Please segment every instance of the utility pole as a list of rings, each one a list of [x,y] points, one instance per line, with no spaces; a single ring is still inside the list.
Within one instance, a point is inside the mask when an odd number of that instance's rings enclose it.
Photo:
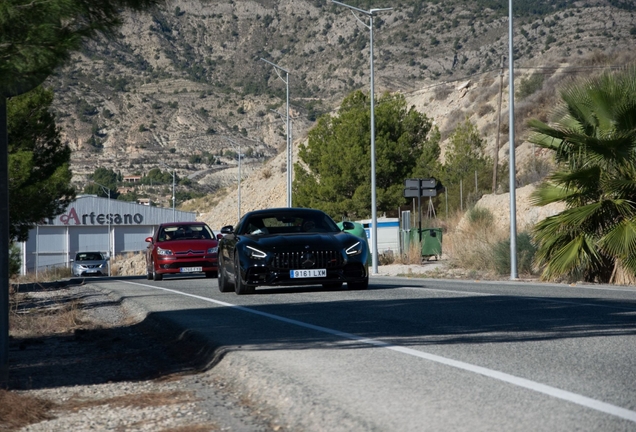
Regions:
[[[494,155],[493,179],[492,190],[493,194],[496,193],[497,181],[498,159],[498,155],[500,147],[500,134],[501,112],[502,101],[503,85],[503,73],[504,61],[505,57],[501,56],[499,76],[500,77],[499,90],[498,102],[497,121],[497,131],[495,148]]]
[[[516,183],[515,150],[514,95],[514,57],[513,34],[513,23],[512,0],[509,0],[509,156],[510,160],[509,175],[510,203],[510,254],[511,270],[510,279],[514,280],[518,279],[516,238],[517,234],[516,221]]]

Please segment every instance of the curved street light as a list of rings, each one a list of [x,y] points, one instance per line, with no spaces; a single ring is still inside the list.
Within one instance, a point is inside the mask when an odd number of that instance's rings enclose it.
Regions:
[[[288,168],[287,171],[287,189],[288,193],[287,198],[287,206],[292,208],[292,193],[293,173],[293,143],[291,140],[287,142],[292,144],[288,146],[287,163]],[[294,118],[288,115],[288,124],[285,124],[289,126],[289,133],[291,138],[291,132],[293,128],[293,122]],[[277,114],[281,119],[282,123],[286,123],[284,116],[276,110],[270,109],[271,112]]]
[[[292,188],[291,190],[292,176],[292,135],[290,119],[289,102],[289,71],[263,58],[259,59],[273,66],[277,75],[286,85],[286,116],[287,152],[287,207],[292,207]],[[286,73],[286,78],[284,79],[280,74],[279,70]]]
[[[234,148],[238,148],[238,181],[237,179],[238,185],[238,217],[237,221],[240,221],[241,215],[241,147],[240,143],[237,143],[227,137],[224,137]]]
[[[375,141],[374,97],[374,70],[373,29],[373,17],[375,13],[379,12],[392,10],[394,8],[376,8],[368,10],[360,9],[334,0],[330,0],[334,3],[351,9],[354,17],[362,24],[370,30],[370,109],[371,149],[371,202],[372,224],[371,230],[372,250],[372,274],[378,274],[377,222],[376,187]],[[368,25],[357,16],[354,11],[361,13],[369,17],[369,23]]]

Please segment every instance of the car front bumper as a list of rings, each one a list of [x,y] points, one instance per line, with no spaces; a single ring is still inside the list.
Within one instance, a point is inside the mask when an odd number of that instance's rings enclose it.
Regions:
[[[197,273],[192,271],[183,271],[186,270],[196,268],[201,268],[200,272],[213,272],[218,271],[218,260],[216,256],[211,257],[205,256],[207,257],[198,257],[176,258],[171,257],[161,258],[158,259],[156,265],[157,267],[155,271],[160,274]]]
[[[326,276],[322,277],[313,277],[291,278],[291,270],[274,269],[261,265],[256,265],[249,267],[241,272],[243,281],[248,285],[260,286],[305,285],[315,285],[329,283],[344,283],[351,282],[355,283],[362,282],[368,279],[368,267],[364,264],[355,262],[346,264],[342,267],[336,268],[326,269]]]

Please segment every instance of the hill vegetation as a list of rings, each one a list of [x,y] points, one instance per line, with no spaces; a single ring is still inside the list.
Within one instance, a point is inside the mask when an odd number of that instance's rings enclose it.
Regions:
[[[154,168],[176,170],[179,176],[192,181],[177,188],[211,194],[234,182],[238,156],[226,136],[242,145],[245,166],[259,167],[285,147],[286,86],[273,67],[259,59],[264,58],[289,70],[290,107],[295,143],[302,141],[319,116],[334,109],[345,96],[356,90],[369,91],[369,33],[348,10],[325,0],[269,1],[174,1],[145,13],[129,13],[117,37],[91,42],[48,82],[56,92],[55,109],[65,138],[72,144],[74,181],[80,191],[97,167],[109,168],[120,175],[146,175]],[[502,106],[502,122],[498,128],[497,96],[506,88],[499,88],[498,72],[508,53],[507,1],[457,1],[402,1],[391,4],[392,10],[377,14],[374,24],[375,78],[376,92],[399,92],[440,127],[442,147],[466,117],[473,121],[485,141],[484,151],[493,152],[498,134],[501,144],[507,140],[506,101]],[[519,147],[524,141],[525,118],[547,115],[558,81],[630,61],[627,55],[636,35],[636,21],[631,1],[528,1],[515,4],[515,64],[518,80],[516,113],[519,117]],[[151,195],[160,205],[171,206],[169,187],[150,192],[147,186],[140,185],[134,193],[139,196]],[[350,1],[359,8],[387,7],[382,1]],[[467,101],[455,88],[469,81]],[[505,163],[505,148],[503,144],[501,162]]]

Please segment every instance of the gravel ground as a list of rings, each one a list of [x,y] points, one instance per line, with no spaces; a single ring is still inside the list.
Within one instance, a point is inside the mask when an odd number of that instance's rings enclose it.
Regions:
[[[89,430],[198,432],[203,431],[279,431],[292,430],[275,413],[266,411],[252,402],[240,389],[240,384],[224,378],[214,371],[214,350],[183,338],[166,336],[157,323],[148,322],[145,313],[92,285],[54,283],[47,286],[24,286],[19,289],[18,310],[21,315],[35,314],[54,320],[61,310],[72,310],[72,321],[52,326],[56,331],[46,331],[37,335],[12,333],[9,356],[9,390],[16,395],[35,397],[52,403],[50,410],[43,414],[44,420],[21,427],[8,427],[0,422],[0,430],[41,431],[85,431]],[[412,275],[438,271],[443,264],[430,262],[422,265],[401,265],[379,266],[379,276]]]
[[[10,428],[0,420],[0,430],[41,431],[85,431],[89,430],[138,431],[283,431],[288,429],[278,424],[273,414],[261,411],[250,403],[249,399],[235,390],[233,384],[200,367],[196,354],[201,347],[188,346],[187,342],[161,339],[149,324],[144,322],[142,313],[123,306],[118,300],[88,284],[58,288],[21,289],[20,311],[42,312],[48,308],[52,320],[52,311],[61,304],[75,303],[78,310],[78,321],[70,331],[36,336],[10,337],[9,358],[9,389],[11,393],[43,399],[53,403],[46,420],[18,428]]]

